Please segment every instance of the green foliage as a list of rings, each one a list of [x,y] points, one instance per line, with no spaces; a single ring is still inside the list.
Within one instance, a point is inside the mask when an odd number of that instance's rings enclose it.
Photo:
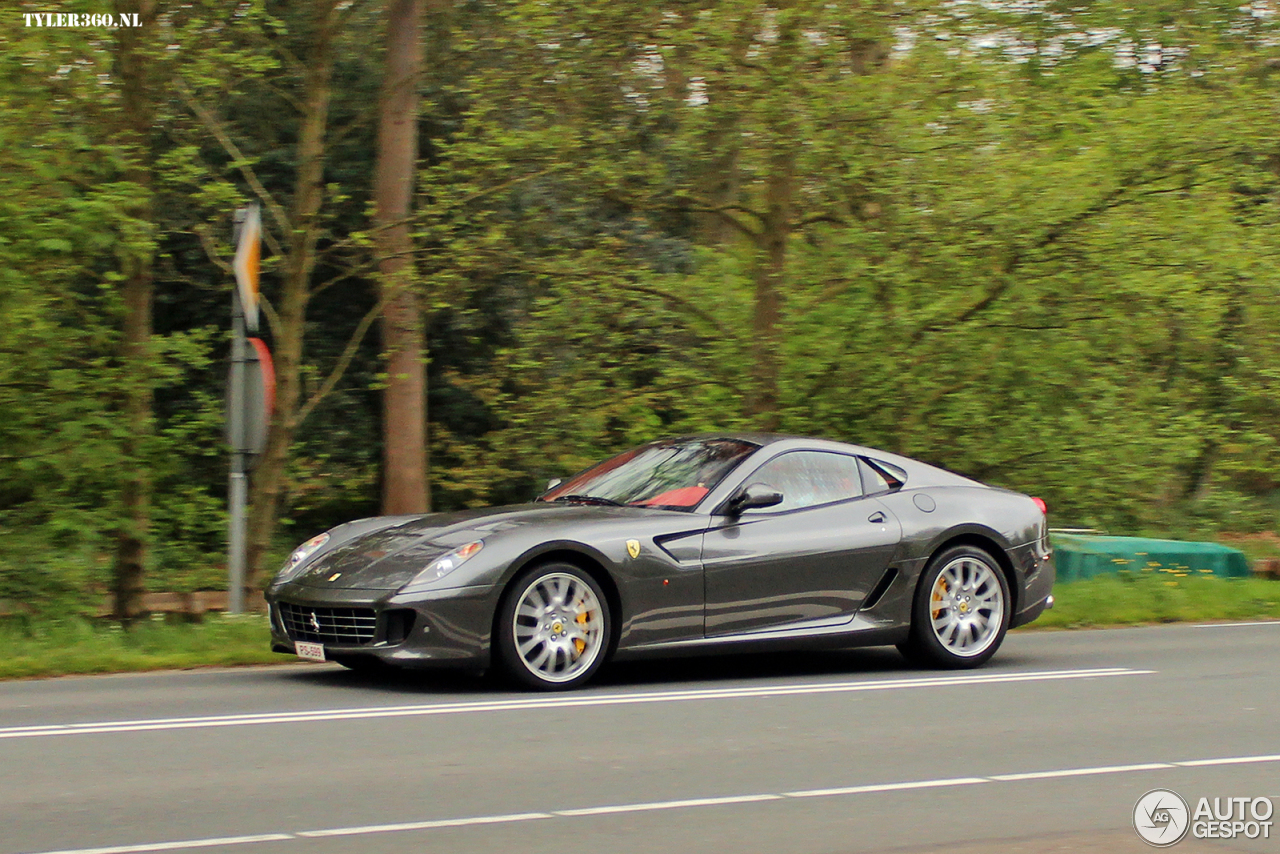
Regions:
[[[1234,3],[913,4],[579,2],[559,5],[508,0],[458,5],[429,21],[414,259],[430,314],[432,487],[438,509],[527,499],[543,485],[619,448],[661,435],[762,426],[884,447],[1047,499],[1053,523],[1158,537],[1274,530],[1280,481],[1280,110],[1274,52],[1280,22]],[[155,429],[142,453],[154,482],[150,587],[178,590],[221,585],[226,460],[220,437],[227,317],[229,212],[254,196],[244,165],[283,203],[293,195],[296,102],[311,33],[307,5],[196,3],[166,9],[154,138],[153,222],[130,215],[142,198],[112,128],[119,102],[109,38],[72,30],[9,28],[0,44],[0,308],[9,322],[0,330],[0,597],[30,608],[96,609],[119,520],[118,487],[128,470],[120,405],[122,312],[116,286],[134,249],[156,249],[155,341],[144,378],[155,393]],[[375,305],[369,207],[382,9],[359,3],[345,11],[333,92],[331,153],[303,364],[304,398],[320,388]],[[301,423],[286,476],[288,507],[278,549],[348,518],[378,512],[381,359],[375,334],[356,344],[342,380]],[[262,281],[268,301],[279,294],[280,256],[268,248]],[[776,317],[762,319],[764,284],[777,291]],[[233,159],[197,108],[239,146]],[[289,237],[267,218],[273,241]]]
[[[1121,531],[1194,533],[1274,525],[1274,512],[1257,498],[1275,488],[1275,378],[1261,367],[1276,360],[1276,175],[1273,137],[1240,133],[1243,113],[1268,128],[1275,100],[1241,67],[1273,30],[1233,9],[1168,17],[1103,5],[1056,18],[1027,10],[985,17],[973,10],[934,14],[853,12],[828,4],[718,4],[701,9],[585,4],[549,16],[530,4],[510,3],[467,38],[471,109],[430,176],[428,237],[439,244],[437,281],[492,287],[507,300],[492,310],[510,336],[490,362],[443,377],[482,400],[488,428],[473,438],[457,423],[437,432],[438,481],[467,504],[507,497],[517,472],[536,472],[521,489],[645,435],[749,424],[758,248],[742,231],[767,232],[771,186],[782,163],[795,189],[780,285],[783,303],[771,357],[777,363],[779,428],[882,446],[1049,499],[1055,523],[1102,526]],[[1142,50],[1162,40],[1158,65]]]

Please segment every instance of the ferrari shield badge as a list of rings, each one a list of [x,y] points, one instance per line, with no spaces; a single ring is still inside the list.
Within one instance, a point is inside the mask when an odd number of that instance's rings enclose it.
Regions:
[[[640,541],[633,539],[626,541],[627,550],[631,558],[637,558],[640,553]]]
[[[338,572],[329,577],[328,580],[331,583],[337,580],[343,574],[340,572]]]

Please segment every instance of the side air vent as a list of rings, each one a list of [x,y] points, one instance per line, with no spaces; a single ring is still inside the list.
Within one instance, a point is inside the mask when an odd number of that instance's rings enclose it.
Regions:
[[[862,606],[861,610],[868,610],[875,607],[898,576],[898,570],[894,567],[890,567],[881,578],[872,590]]]

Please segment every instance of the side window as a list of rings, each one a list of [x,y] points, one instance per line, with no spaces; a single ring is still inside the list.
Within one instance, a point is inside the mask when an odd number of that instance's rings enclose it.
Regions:
[[[780,491],[784,497],[783,503],[773,507],[746,511],[750,513],[773,513],[820,505],[862,496],[862,490],[858,470],[858,460],[854,457],[835,453],[804,451],[797,451],[784,454],[768,462],[748,478],[746,483],[764,483]]]
[[[861,467],[864,486],[867,495],[871,495],[896,490],[905,484],[906,472],[895,466],[877,461],[861,460]]]

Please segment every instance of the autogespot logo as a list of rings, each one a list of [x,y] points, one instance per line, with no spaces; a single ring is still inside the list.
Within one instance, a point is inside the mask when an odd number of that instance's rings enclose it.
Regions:
[[[1133,814],[1134,827],[1145,842],[1157,847],[1171,846],[1182,840],[1189,830],[1190,818],[1188,806],[1180,795],[1168,789],[1154,789],[1143,795],[1136,803]]]
[[[1156,847],[1169,847],[1182,840],[1189,832],[1195,839],[1270,839],[1274,806],[1268,797],[1200,797],[1193,813],[1189,808],[1187,801],[1174,791],[1156,788],[1142,796],[1135,806],[1133,816],[1134,827],[1143,840]]]

